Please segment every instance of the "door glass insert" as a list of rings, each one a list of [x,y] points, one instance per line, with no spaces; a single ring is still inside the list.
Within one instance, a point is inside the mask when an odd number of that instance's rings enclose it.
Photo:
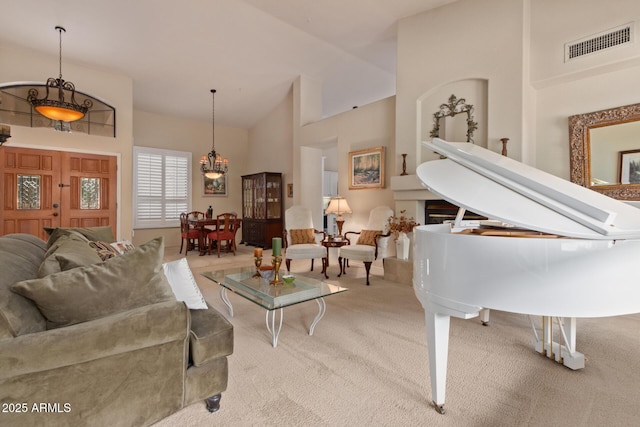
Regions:
[[[18,198],[17,203],[17,209],[22,210],[35,210],[40,209],[41,176],[37,175],[17,175],[17,194]]]
[[[81,177],[80,180],[81,192],[80,209],[100,209],[100,178],[93,178]]]

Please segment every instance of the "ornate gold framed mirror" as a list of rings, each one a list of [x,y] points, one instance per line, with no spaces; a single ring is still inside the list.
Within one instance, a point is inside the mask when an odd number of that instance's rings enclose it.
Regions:
[[[474,121],[473,115],[474,109],[473,105],[467,104],[465,99],[463,98],[458,99],[453,93],[449,98],[447,103],[441,104],[439,110],[433,114],[434,126],[430,133],[430,138],[436,138],[440,137],[440,133],[442,122],[445,118],[449,117],[455,119],[457,115],[462,114],[467,115],[463,125],[466,129],[466,141],[469,142],[474,143],[473,136],[474,131],[477,130],[478,123]]]
[[[640,200],[640,179],[635,179],[628,174],[633,174],[634,167],[640,167],[640,160],[628,154],[640,150],[640,104],[634,104],[569,117],[570,155],[570,177],[571,181],[616,199],[625,200]]]

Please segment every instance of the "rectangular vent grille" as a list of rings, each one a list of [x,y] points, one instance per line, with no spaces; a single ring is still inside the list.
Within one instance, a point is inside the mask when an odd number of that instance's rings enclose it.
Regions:
[[[620,27],[583,39],[573,42],[565,44],[565,62],[617,46],[628,44],[633,42],[633,24],[627,24]]]

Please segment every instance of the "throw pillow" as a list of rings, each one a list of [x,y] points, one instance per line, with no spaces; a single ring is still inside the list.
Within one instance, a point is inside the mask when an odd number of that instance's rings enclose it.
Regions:
[[[121,240],[123,241],[119,241],[111,243],[111,246],[120,254],[128,253],[129,252],[135,249],[135,247],[132,242],[131,242],[127,240]]]
[[[120,254],[119,253],[116,248],[109,243],[100,241],[93,241],[89,242],[89,246],[96,251],[99,257],[103,260],[107,260],[116,256]]]
[[[291,245],[298,244],[303,244],[316,243],[315,236],[313,227],[306,229],[293,229],[289,231],[291,238]]]
[[[86,237],[90,241],[105,241],[110,243],[115,241],[112,228],[111,226],[101,226],[97,227],[85,227],[63,228],[53,228],[45,227],[44,229],[49,236],[47,244],[50,246],[61,236],[76,233]]]
[[[95,241],[89,242],[90,247],[93,248],[103,261],[114,257],[115,256],[127,253],[135,249],[135,246],[131,242],[127,240],[120,241],[111,243],[99,241]]]
[[[381,235],[383,231],[379,230],[368,230],[362,229],[356,244],[363,245],[376,246],[376,236]]]
[[[80,266],[101,262],[102,260],[90,247],[88,242],[74,235],[68,235],[60,237],[49,249],[45,258],[41,264],[38,271],[38,277],[42,277]]]
[[[17,282],[11,286],[12,291],[33,300],[47,321],[48,329],[71,325],[104,317],[109,315],[147,305],[175,299],[161,267],[164,250],[163,238],[159,237],[143,245],[126,255],[116,257],[108,261],[72,269],[41,278]]]
[[[195,279],[190,269],[186,257],[181,259],[163,264],[163,269],[166,277],[177,300],[185,302],[189,309],[208,309],[207,304],[202,294],[199,289]]]

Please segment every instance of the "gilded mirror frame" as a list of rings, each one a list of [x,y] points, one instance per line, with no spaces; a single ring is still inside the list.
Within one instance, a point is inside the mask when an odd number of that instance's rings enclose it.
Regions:
[[[583,114],[569,116],[570,158],[570,181],[616,199],[623,200],[640,200],[640,184],[619,184],[591,186],[591,170],[590,129],[636,121],[640,121],[640,103]]]

